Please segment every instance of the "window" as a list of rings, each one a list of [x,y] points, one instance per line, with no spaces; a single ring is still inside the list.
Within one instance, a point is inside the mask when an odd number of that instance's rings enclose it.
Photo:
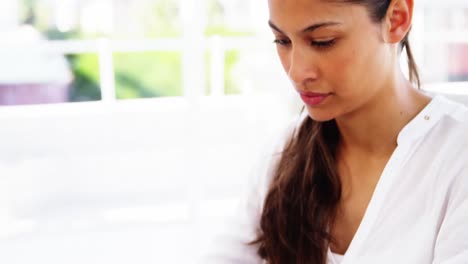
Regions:
[[[22,69],[23,76],[15,75],[6,65],[5,77],[0,81],[0,85],[7,86],[11,90],[9,98],[14,97],[8,104],[34,103],[128,99],[155,97],[222,95],[240,94],[246,90],[242,86],[247,82],[239,83],[239,70],[248,64],[241,54],[242,50],[252,44],[259,31],[259,26],[265,23],[256,12],[260,4],[249,1],[238,1],[206,0],[195,3],[180,0],[163,0],[159,1],[145,0],[132,1],[104,0],[91,1],[77,0],[54,1],[50,0],[18,0],[0,4],[1,10],[15,10],[4,14],[9,22],[3,34],[16,42],[7,48],[20,43],[21,47],[16,49],[19,54],[28,49],[34,56],[53,58],[61,61],[60,71],[39,61],[29,69]],[[42,78],[30,78],[26,75],[34,75],[46,76],[48,71],[55,72],[60,77],[59,81]],[[30,95],[29,101],[20,99],[25,88]],[[34,95],[32,85],[38,93],[51,98],[42,100],[39,96]],[[51,89],[52,83],[57,87]],[[18,64],[22,60],[15,59]]]
[[[417,4],[416,8],[414,26],[414,36],[417,62],[420,66],[423,81],[428,89],[448,93],[454,92],[468,94],[468,4],[464,1],[449,1],[443,2],[429,0]]]

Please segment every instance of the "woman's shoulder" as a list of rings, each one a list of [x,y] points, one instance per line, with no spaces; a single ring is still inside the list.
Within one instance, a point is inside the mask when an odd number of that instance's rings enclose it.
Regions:
[[[423,149],[432,151],[427,151],[426,155],[431,155],[441,163],[441,171],[444,171],[444,177],[447,181],[456,182],[463,181],[468,186],[468,107],[458,102],[445,98],[447,97],[438,96],[433,100],[437,100],[437,107],[442,114],[432,130],[423,142],[423,145],[429,145]]]
[[[468,123],[468,94],[464,95],[461,95],[453,96],[449,98],[445,96],[439,96],[435,98],[437,98],[441,101],[448,105],[450,105],[451,110],[449,114],[461,122],[465,124]]]
[[[460,102],[457,102],[441,95],[436,95],[430,102],[404,129],[403,132],[404,136],[413,140],[423,138],[427,143],[428,139],[433,144],[447,144],[454,141],[458,141],[460,143],[463,141],[468,140],[468,118],[468,107]]]
[[[432,105],[435,120],[432,128],[426,137],[426,144],[431,143],[429,144],[437,145],[440,153],[444,152],[446,157],[451,156],[457,160],[465,160],[468,165],[468,107],[458,102],[449,99],[443,96],[438,96],[433,99],[433,107]],[[425,116],[426,119],[430,118]]]
[[[443,96],[438,96],[433,99],[437,101],[436,107],[442,112],[442,115],[437,125],[438,125],[441,134],[445,135],[446,139],[455,143],[458,145],[468,144],[468,106],[465,105],[459,102],[454,101]]]

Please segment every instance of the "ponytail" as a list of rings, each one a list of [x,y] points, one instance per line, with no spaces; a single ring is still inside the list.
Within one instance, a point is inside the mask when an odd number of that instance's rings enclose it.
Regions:
[[[401,42],[401,50],[405,49],[407,55],[407,59],[409,74],[409,78],[412,83],[416,84],[418,89],[421,88],[421,82],[417,65],[416,64],[408,38],[409,36],[409,31],[408,33]]]

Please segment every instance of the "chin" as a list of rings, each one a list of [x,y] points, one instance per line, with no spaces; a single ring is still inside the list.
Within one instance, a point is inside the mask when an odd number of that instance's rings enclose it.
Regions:
[[[324,122],[329,121],[335,119],[335,116],[330,113],[332,112],[315,109],[311,109],[310,107],[306,107],[308,114],[309,117],[313,120],[317,122]]]

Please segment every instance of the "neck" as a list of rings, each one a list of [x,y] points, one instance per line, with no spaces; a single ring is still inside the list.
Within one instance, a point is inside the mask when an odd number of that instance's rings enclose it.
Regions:
[[[399,133],[407,123],[408,123],[425,107],[431,99],[418,91],[402,76],[388,86],[380,91],[384,91],[376,95],[364,105],[357,110],[337,118],[336,121],[341,137],[341,148],[344,150],[362,153],[368,156],[370,154],[375,156],[390,155],[397,146],[397,140]]]

